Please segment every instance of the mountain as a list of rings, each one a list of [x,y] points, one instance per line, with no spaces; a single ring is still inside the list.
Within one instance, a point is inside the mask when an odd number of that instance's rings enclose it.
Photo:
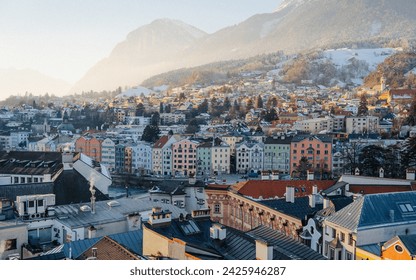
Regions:
[[[0,99],[2,100],[6,98],[11,95],[25,94],[26,92],[31,93],[37,95],[42,95],[46,93],[58,95],[62,95],[66,94],[69,90],[71,86],[70,84],[62,80],[56,79],[45,75],[41,73],[34,70],[28,69],[21,70],[13,69],[0,69]]]
[[[207,35],[206,33],[194,27],[177,20],[161,19],[155,21],[148,25],[139,28],[128,35],[125,41],[118,44],[112,51],[110,55],[93,66],[80,81],[76,83],[70,92],[78,92],[92,90],[98,91],[115,89],[120,86],[135,86],[142,80],[153,75],[186,65],[176,62],[174,64],[172,59],[179,53],[185,52],[199,39]]]
[[[360,47],[365,42],[376,42],[380,45],[393,40],[416,39],[416,1],[410,0],[286,0],[272,13],[256,15],[239,24],[225,28],[212,34],[207,34],[181,22],[166,20],[157,21],[133,31],[123,42],[116,46],[110,56],[95,65],[75,87],[72,91],[88,90],[113,89],[119,86],[135,86],[144,79],[156,74],[184,67],[192,67],[212,62],[239,59],[280,51],[293,53],[320,48],[350,46],[354,43]]]

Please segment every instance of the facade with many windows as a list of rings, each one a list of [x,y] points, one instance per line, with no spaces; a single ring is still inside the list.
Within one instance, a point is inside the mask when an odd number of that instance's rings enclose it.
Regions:
[[[172,144],[172,175],[181,176],[187,176],[191,175],[196,174],[197,156],[197,147],[199,144],[199,142],[192,140],[188,139],[184,139]]]

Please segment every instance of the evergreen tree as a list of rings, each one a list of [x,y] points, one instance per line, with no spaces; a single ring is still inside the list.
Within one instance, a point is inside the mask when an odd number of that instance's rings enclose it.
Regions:
[[[403,124],[406,125],[412,126],[416,126],[416,94],[413,98],[412,103],[411,102],[409,113]]]
[[[261,95],[258,95],[256,103],[256,107],[257,109],[262,108],[263,108],[263,101]]]
[[[368,106],[367,108],[368,103],[365,94],[362,94],[361,97],[357,115],[360,116],[366,116],[368,112]]]
[[[263,117],[264,121],[268,122],[272,122],[279,119],[278,116],[278,115],[275,109],[274,108],[270,108],[272,109],[267,110],[264,115]]]
[[[165,113],[171,113],[172,108],[171,105],[172,104],[167,104],[165,108]]]
[[[231,103],[228,97],[226,97],[224,101],[223,108],[224,111],[229,111],[231,108]]]
[[[141,140],[144,141],[153,143],[157,141],[159,138],[160,131],[158,127],[159,126],[147,125],[144,130],[142,136]]]
[[[143,116],[145,112],[145,108],[143,104],[141,103],[139,103],[138,105],[137,103],[135,115],[138,116]]]
[[[200,126],[198,120],[194,118],[190,120],[185,130],[185,133],[192,134],[194,134],[200,130]]]
[[[160,114],[164,113],[164,106],[163,102],[160,102],[159,111]]]
[[[416,166],[416,136],[414,136],[406,139],[405,144],[404,142],[403,149],[401,155],[401,160],[403,169],[411,168],[415,168]]]
[[[384,168],[385,159],[384,156],[384,150],[382,147],[375,145],[371,145],[364,147],[361,151],[359,157],[360,166],[359,168],[363,175],[377,177],[379,174],[379,169],[383,167]]]
[[[267,109],[276,108],[278,103],[277,100],[278,99],[274,96],[271,96],[267,101],[266,105]]]
[[[199,114],[203,113],[207,113],[209,108],[208,100],[206,99],[204,99],[202,103],[198,105],[198,109],[197,109]]]
[[[152,126],[159,126],[160,120],[160,114],[157,112],[153,114],[151,118],[150,122]]]
[[[254,108],[253,104],[253,100],[250,98],[247,102],[246,106],[246,110],[247,112]]]

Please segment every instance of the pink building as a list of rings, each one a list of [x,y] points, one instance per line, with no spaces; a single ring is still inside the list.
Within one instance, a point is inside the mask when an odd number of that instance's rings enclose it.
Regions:
[[[172,175],[181,175],[188,176],[196,173],[197,157],[197,153],[196,149],[199,143],[195,141],[187,139],[182,140],[172,144]]]
[[[296,174],[297,168],[302,157],[306,157],[310,165],[310,169],[323,175],[323,173],[327,173],[331,172],[332,160],[332,137],[327,135],[297,135],[292,139],[290,153],[290,174]]]

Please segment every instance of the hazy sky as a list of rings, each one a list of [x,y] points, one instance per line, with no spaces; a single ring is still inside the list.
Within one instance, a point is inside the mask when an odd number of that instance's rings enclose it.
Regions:
[[[129,32],[158,18],[165,18],[178,19],[210,33],[214,32],[226,26],[237,24],[255,14],[273,12],[283,0],[59,0],[0,0],[0,69],[14,68],[19,69],[30,68],[50,76],[74,83],[92,66],[101,59],[107,56],[115,45],[124,39]]]

